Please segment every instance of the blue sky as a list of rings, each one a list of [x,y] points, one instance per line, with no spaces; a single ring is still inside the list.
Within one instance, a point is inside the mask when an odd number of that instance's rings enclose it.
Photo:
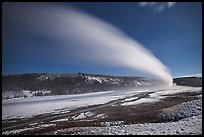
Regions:
[[[56,5],[61,5],[65,8],[73,7],[85,12],[87,14],[95,17],[119,29],[127,35],[151,51],[151,53],[161,61],[170,71],[173,77],[196,74],[201,73],[202,67],[202,3],[184,3],[180,2],[174,3],[141,3],[135,2],[127,3],[123,2],[119,3],[84,3],[76,2],[78,3],[71,2],[73,3],[56,3]],[[55,45],[60,43],[49,37],[44,37],[46,36],[37,34],[44,29],[38,29],[36,34],[31,33],[33,29],[29,30],[25,29],[25,24],[21,25],[15,23],[12,18],[24,20],[35,20],[31,15],[21,17],[22,12],[15,12],[15,7],[20,5],[13,2],[12,6],[10,3],[3,3],[2,40],[3,40],[2,51],[2,71],[3,75],[22,73],[44,72],[51,73],[75,73],[79,72],[118,75],[140,75],[140,73],[124,67],[113,67],[107,66],[105,62],[99,63],[89,62],[84,59],[73,57],[71,51],[62,62],[56,59],[57,58],[62,55],[59,49],[55,50]],[[68,46],[68,50],[73,51],[74,47],[72,46]],[[54,58],[49,58],[51,56]]]

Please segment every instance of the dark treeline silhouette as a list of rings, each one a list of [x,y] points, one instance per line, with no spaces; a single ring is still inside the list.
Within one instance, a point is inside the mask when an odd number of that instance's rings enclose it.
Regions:
[[[175,83],[178,85],[185,86],[202,87],[202,77],[182,77],[180,78],[174,78],[173,81]]]
[[[51,91],[51,95],[70,94],[75,94],[92,92],[112,90],[115,90],[131,88],[137,88],[141,86],[146,86],[157,85],[159,82],[155,80],[142,77],[138,77],[116,76],[105,75],[91,74],[80,73],[74,74],[58,74],[38,73],[30,73],[26,74],[22,74],[2,76],[2,90],[3,92],[8,91],[20,91],[24,90],[37,91]],[[185,78],[181,79],[177,78],[178,79],[174,79],[174,81],[177,85],[192,86],[202,86],[202,77],[201,79],[191,78],[189,79]],[[39,95],[37,96],[40,96],[40,92]]]
[[[29,90],[34,91],[43,90],[47,90],[51,91],[51,94],[75,94],[93,92],[107,90],[115,90],[128,87],[137,87],[143,84],[148,83],[152,84],[154,82],[152,82],[148,79],[146,79],[142,77],[123,77],[106,75],[90,74],[81,73],[73,74],[58,74],[36,73],[29,73],[27,74],[22,74],[12,75],[2,76],[2,90],[3,92],[8,91],[16,91]],[[136,81],[140,82],[141,84],[138,84]]]

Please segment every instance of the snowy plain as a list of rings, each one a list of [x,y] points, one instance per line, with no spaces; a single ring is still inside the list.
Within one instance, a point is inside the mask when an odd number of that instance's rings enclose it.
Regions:
[[[53,112],[58,113],[59,110],[62,109],[66,108],[67,110],[68,111],[72,109],[80,107],[100,104],[104,104],[110,101],[119,99],[123,98],[127,98],[126,101],[130,101],[128,102],[124,102],[123,106],[124,105],[132,105],[134,104],[147,102],[158,101],[162,98],[166,96],[163,95],[168,95],[177,93],[190,92],[196,92],[202,90],[202,87],[196,87],[198,88],[193,87],[177,86],[171,86],[173,87],[168,87],[161,90],[154,89],[148,90],[147,89],[135,91],[103,91],[99,92],[82,94],[74,95],[65,95],[47,96],[37,97],[23,98],[19,98],[4,100],[2,102],[2,119],[20,118],[27,117],[31,117],[35,115]],[[138,94],[142,92],[154,92],[155,93],[151,93],[149,98],[140,99],[135,101],[131,96]]]
[[[138,90],[104,91],[91,93],[72,95],[41,96],[39,97],[17,98],[2,100],[2,124],[6,126],[3,129],[2,135],[19,134],[34,134],[35,131],[42,131],[45,129],[49,131],[44,134],[78,134],[83,135],[98,134],[109,135],[113,134],[122,135],[136,134],[143,135],[153,135],[162,134],[166,135],[168,134],[172,135],[187,134],[202,134],[202,87],[197,87],[175,86],[168,87]],[[94,127],[94,124],[90,126],[82,126],[79,122],[85,121],[87,123],[110,117],[109,113],[104,113],[104,111],[93,111],[99,109],[100,110],[101,106],[107,107],[108,106],[117,106],[116,108],[131,108],[138,104],[145,103],[144,107],[148,104],[151,108],[155,102],[159,102],[164,103],[164,99],[166,98],[178,96],[182,98],[183,95],[187,95],[189,98],[192,94],[197,100],[188,101],[174,106],[163,108],[159,115],[154,115],[165,120],[167,119],[171,121],[166,122],[162,121],[162,123],[140,123],[124,124],[124,121],[110,121],[107,119],[105,121],[99,122],[99,126]],[[64,123],[65,127],[70,124],[78,122],[79,127],[71,126],[69,128],[63,128],[56,130],[48,130],[60,126]],[[36,120],[34,116],[38,115],[42,114],[42,121]],[[46,122],[43,120],[50,116]],[[27,120],[21,119],[22,118],[28,118]],[[20,123],[24,121],[26,122],[24,124]],[[113,103],[109,102],[113,100]],[[94,105],[100,105],[100,107]],[[181,95],[176,95],[181,93]],[[85,107],[84,109],[80,107]]]

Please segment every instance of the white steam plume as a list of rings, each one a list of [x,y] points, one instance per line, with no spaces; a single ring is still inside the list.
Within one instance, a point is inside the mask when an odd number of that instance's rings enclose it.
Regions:
[[[102,63],[105,65],[114,66],[120,66],[128,68],[137,71],[145,72],[158,78],[168,84],[172,84],[172,78],[166,67],[148,50],[141,45],[133,39],[129,37],[117,28],[99,19],[81,11],[77,9],[72,8],[59,5],[48,5],[36,3],[16,3],[12,4],[5,4],[3,7],[4,12],[9,12],[9,16],[4,18],[10,19],[12,17],[12,21],[24,27],[25,31],[29,31],[29,33],[33,33],[44,36],[49,37],[58,41],[58,55],[65,59],[68,54],[74,57]],[[66,44],[71,41],[73,45]]]

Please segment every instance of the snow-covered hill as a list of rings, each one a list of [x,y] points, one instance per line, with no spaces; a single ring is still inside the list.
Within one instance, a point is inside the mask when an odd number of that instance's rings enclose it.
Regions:
[[[101,91],[120,90],[141,89],[158,86],[163,86],[163,82],[158,80],[142,77],[138,77],[116,76],[89,74],[77,73],[79,74],[58,74],[36,73],[30,74],[20,74],[16,75],[2,76],[2,99],[21,98],[32,97],[36,96],[57,95],[79,94],[95,92]],[[173,79],[173,81],[176,85],[202,87],[202,77],[182,77]]]
[[[77,73],[79,74],[48,74],[44,73],[40,74],[36,73],[38,74],[22,74],[16,75],[2,76],[2,83],[3,99],[8,99],[13,98],[38,96],[51,95],[58,95],[77,94],[88,93],[92,92],[105,91],[115,90],[128,89],[133,89],[137,88],[161,85],[163,83],[162,82],[155,79],[153,79],[142,77],[129,77],[101,75],[87,74]]]

